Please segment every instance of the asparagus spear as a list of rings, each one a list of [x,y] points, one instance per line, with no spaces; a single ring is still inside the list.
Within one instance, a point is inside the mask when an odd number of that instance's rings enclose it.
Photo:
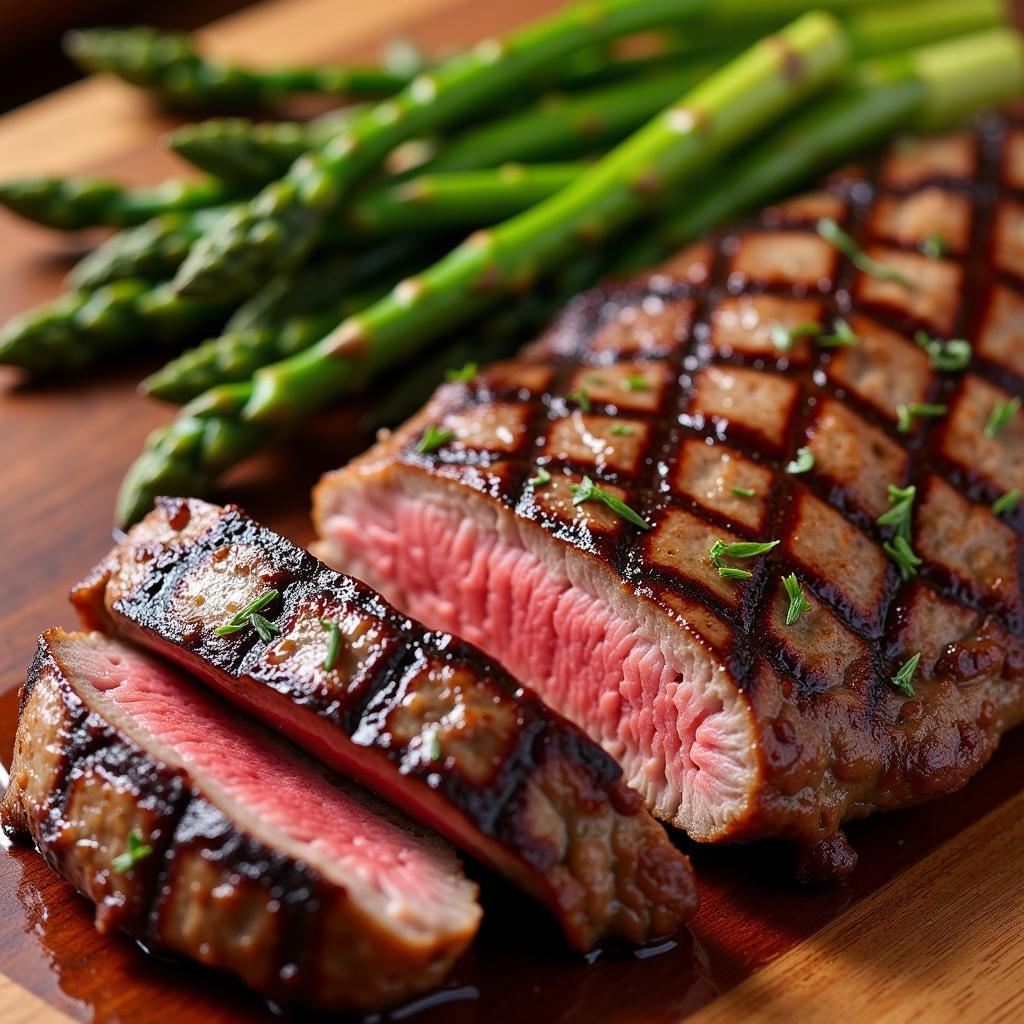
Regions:
[[[70,32],[63,41],[67,55],[84,71],[111,73],[136,86],[147,89],[171,106],[189,108],[226,107],[271,108],[290,95],[316,93],[349,97],[378,97],[391,95],[404,87],[420,68],[391,70],[381,67],[356,67],[336,65],[259,70],[202,58],[188,34],[168,33],[149,27],[123,29],[101,28]]]
[[[0,203],[26,219],[62,230],[75,230],[96,226],[123,227],[137,225],[163,214],[215,207],[244,195],[236,187],[216,179],[184,180],[171,179],[153,187],[129,188],[107,180],[85,177],[34,177],[0,183]]]
[[[195,245],[175,279],[181,292],[198,297],[235,297],[249,293],[270,276],[296,266],[309,254],[330,215],[349,202],[353,186],[401,143],[465,123],[580,49],[646,29],[690,21],[723,5],[734,14],[750,9],[750,0],[593,0],[588,6],[568,8],[510,35],[502,42],[490,40],[415,80],[394,99],[368,111],[321,149],[298,160],[283,179],[268,186],[247,205],[228,215]],[[793,0],[760,0],[756,9],[770,12],[776,4],[793,7]],[[856,0],[827,0],[826,5],[850,6]]]
[[[251,381],[214,388],[186,407],[175,422],[152,435],[126,477],[119,496],[117,514],[123,524],[142,516],[159,492],[193,493],[209,487],[219,474],[264,444],[282,422],[303,415],[350,391],[449,328],[466,321],[502,295],[525,288],[547,267],[576,258],[573,249],[585,238],[589,252],[603,238],[624,227],[644,210],[651,195],[678,189],[713,160],[822,85],[845,64],[846,42],[833,18],[814,13],[801,18],[778,36],[763,42],[713,76],[550,200],[490,231],[478,233],[418,278],[413,278],[305,352],[259,371]]]
[[[382,186],[367,192],[323,232],[322,244],[324,248],[357,247],[369,239],[396,237],[486,226],[526,209],[557,191],[581,172],[581,164],[555,164],[526,167],[512,164],[492,170],[423,175],[399,184]],[[198,238],[225,212],[223,207],[186,214],[168,214],[114,236],[83,259],[70,274],[69,281],[76,288],[89,289],[125,277],[170,278]]]
[[[240,118],[214,118],[182,126],[164,137],[170,149],[199,169],[224,180],[255,189],[283,175],[293,163],[307,151],[324,145],[347,126],[355,116],[367,110],[364,105],[354,105],[322,115],[307,122],[282,121],[258,122]]]
[[[0,364],[17,366],[38,373],[79,369],[92,363],[104,355],[120,351],[141,339],[166,344],[179,342],[209,327],[225,317],[230,309],[226,304],[184,299],[176,295],[170,283],[155,284],[141,279],[125,279],[91,292],[75,291],[31,309],[11,319],[0,332]]]

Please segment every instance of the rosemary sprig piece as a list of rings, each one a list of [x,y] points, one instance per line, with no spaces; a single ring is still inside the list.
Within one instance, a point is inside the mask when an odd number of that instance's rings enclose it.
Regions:
[[[279,591],[271,589],[242,608],[228,623],[216,628],[214,632],[219,636],[228,636],[233,635],[247,628],[253,628],[263,642],[270,642],[275,635],[280,635],[281,629],[261,614],[262,610],[279,597]]]
[[[807,323],[791,327],[787,327],[780,323],[775,323],[770,327],[769,334],[771,342],[776,349],[783,352],[788,352],[792,350],[796,339],[803,336],[813,336],[820,335],[823,329],[821,325],[816,323]]]
[[[426,428],[417,446],[416,451],[421,454],[430,454],[435,452],[455,438],[454,432],[449,429],[439,429],[431,425]]]
[[[918,652],[906,661],[891,678],[892,685],[904,695],[908,697],[916,696],[913,683],[922,655]]]
[[[910,433],[914,428],[916,418],[938,418],[948,414],[948,405],[933,403],[911,403],[897,405],[898,431],[904,434]]]
[[[592,408],[592,403],[589,395],[582,387],[569,392],[566,396],[567,399],[575,404],[584,412],[590,412]]]
[[[477,362],[468,362],[458,369],[450,369],[445,372],[445,380],[451,383],[467,383],[475,377],[479,368]]]
[[[893,268],[877,260],[865,253],[850,235],[842,229],[834,219],[824,218],[818,221],[817,228],[818,234],[848,258],[862,272],[883,281],[898,284],[908,289],[912,289],[913,285],[905,276]]]
[[[902,488],[891,484],[888,488],[888,496],[892,507],[875,520],[878,525],[895,527],[897,535],[901,536],[909,541],[911,534],[913,507],[916,496],[916,487],[912,485]]]
[[[994,406],[984,429],[985,437],[992,439],[1009,423],[1020,408],[1022,403],[1021,398],[1015,397],[1008,400],[999,402]]]
[[[745,559],[759,556],[770,551],[781,542],[777,540],[766,542],[739,542],[727,543],[717,539],[709,550],[709,557],[721,577],[726,578],[743,580],[750,579],[753,574],[747,570],[721,564],[722,558],[727,556],[732,558]]]
[[[328,632],[328,639],[327,648],[322,666],[325,671],[332,671],[335,667],[340,650],[341,640],[340,629],[337,623],[322,617],[320,623],[323,629]]]
[[[936,260],[945,256],[948,250],[948,245],[944,236],[938,231],[934,231],[926,238],[922,244],[922,251],[928,258]]]
[[[809,447],[803,446],[798,449],[794,459],[787,464],[785,468],[785,472],[790,475],[801,475],[811,471],[814,467],[815,463],[815,457],[813,452]]]
[[[537,472],[534,476],[527,481],[530,486],[536,489],[546,485],[551,482],[551,474],[545,467],[538,467]]]
[[[790,602],[786,617],[786,626],[793,626],[804,613],[810,611],[812,607],[805,595],[794,572],[782,578],[782,583]]]
[[[1019,505],[1021,498],[1021,492],[1017,487],[1004,494],[994,502],[991,507],[993,513],[998,516],[1008,515],[1013,513]]]
[[[115,873],[124,874],[130,870],[138,863],[154,853],[152,846],[144,842],[140,833],[133,829],[127,836],[127,849],[113,859],[112,866]]]
[[[954,339],[946,341],[932,337],[926,331],[920,330],[914,334],[915,342],[928,356],[932,367],[942,372],[960,372],[970,364],[972,356],[971,345],[964,339]]]
[[[843,319],[835,319],[833,326],[833,334],[821,334],[818,339],[818,343],[822,348],[829,349],[844,347],[853,347],[860,344],[860,338],[853,330],[849,323]]]
[[[754,489],[735,485],[730,488],[732,495],[739,497],[748,498],[755,497],[756,493]]]
[[[914,552],[907,538],[897,533],[891,540],[883,543],[883,550],[897,566],[901,576],[905,580],[912,577],[923,562],[921,558]]]
[[[649,530],[653,527],[643,517],[615,495],[594,483],[590,477],[584,477],[581,483],[571,485],[571,490],[573,494],[572,503],[575,507],[588,502],[595,502],[602,503],[618,516],[643,530]]]

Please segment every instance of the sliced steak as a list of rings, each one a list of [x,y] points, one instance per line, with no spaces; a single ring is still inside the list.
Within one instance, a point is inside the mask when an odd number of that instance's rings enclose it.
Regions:
[[[234,508],[223,509],[197,501],[164,499],[72,596],[88,626],[111,631],[160,651],[279,729],[333,767],[352,776],[522,886],[557,915],[572,945],[584,950],[606,935],[640,942],[673,934],[696,903],[690,865],[621,780],[621,768],[582,732],[519,687],[499,666],[452,636],[428,631],[396,612],[366,586],[337,573]],[[252,601],[260,604],[259,619],[252,619]]]
[[[788,835],[804,850],[807,875],[844,874],[856,861],[839,828],[843,820],[931,798],[962,787],[1024,713],[1021,505],[1013,509],[1013,491],[1024,490],[1024,415],[1010,405],[1024,393],[1024,204],[1024,132],[989,124],[983,133],[900,144],[873,167],[841,174],[818,191],[767,210],[758,220],[701,242],[642,279],[610,284],[574,302],[549,332],[516,362],[492,366],[467,383],[442,386],[422,413],[349,466],[324,478],[314,496],[320,555],[370,583],[400,610],[476,644],[603,745],[654,814],[706,842]],[[906,579],[891,554],[897,526],[877,520],[900,502],[889,486],[917,488],[904,518]],[[779,542],[761,557],[717,559],[731,576],[722,576],[708,553],[715,543]],[[792,573],[809,605],[793,623],[783,579]],[[845,255],[832,239],[825,218],[840,223],[862,249]],[[949,369],[965,346],[942,343],[967,337],[970,365]],[[999,409],[1011,413],[997,433],[984,427]]]
[[[338,780],[260,726],[251,725],[168,665],[99,634],[69,634],[54,629],[43,636],[25,686],[9,788],[0,807],[0,819],[8,832],[31,836],[50,865],[97,905],[96,924],[101,933],[118,927],[150,944],[232,972],[274,999],[325,1009],[380,1007],[436,986],[475,934],[480,917],[473,884],[465,878],[451,850],[434,836],[418,831],[367,795]]]

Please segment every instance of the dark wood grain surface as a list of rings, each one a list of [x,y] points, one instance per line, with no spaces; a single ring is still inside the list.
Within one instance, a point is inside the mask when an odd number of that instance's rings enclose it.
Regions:
[[[861,864],[849,881],[827,888],[801,888],[793,883],[787,850],[768,844],[739,849],[692,849],[704,901],[690,933],[664,949],[630,953],[607,949],[586,961],[568,952],[541,912],[472,865],[484,883],[485,924],[479,940],[438,995],[392,1016],[434,1022],[667,1022],[681,1020],[784,957],[810,956],[823,929],[850,920],[901,872],[932,862],[946,844],[1024,790],[1024,732],[1008,736],[989,767],[960,794],[941,803],[862,822],[849,830]],[[74,625],[65,591],[111,544],[111,512],[118,481],[149,430],[169,416],[168,410],[133,393],[136,380],[159,363],[159,354],[141,351],[121,370],[82,375],[62,383],[28,386],[13,373],[0,374],[0,762],[9,763],[18,687],[39,631],[56,624]],[[88,904],[52,875],[35,853],[17,849],[0,854],[0,974],[74,1020],[164,1024],[169,1021],[227,1022],[274,1019],[273,1011],[231,979],[189,966],[142,955],[128,939],[95,933]],[[51,100],[33,123],[21,114],[0,122],[0,175],[26,165],[25,139],[36,139],[40,163],[72,163],[76,146],[103,159],[76,166],[145,182],[179,171],[155,141],[167,121],[106,83],[67,95],[65,110],[83,110],[81,118],[55,112]],[[234,475],[216,498],[229,498],[300,543],[310,539],[308,490],[318,475],[367,443],[356,427],[358,408],[332,412]],[[65,239],[0,215],[0,318],[56,293],[71,260],[91,239]],[[516,5],[483,5],[471,0],[382,0],[373,33],[412,32],[428,44],[459,44],[551,7],[549,0],[526,0]],[[237,36],[264,58],[279,37],[293,53],[348,56],[350,33],[340,19],[323,22],[323,0],[280,0],[239,21]],[[110,126],[86,116],[91,110],[134,109],[134,121]],[[985,871],[985,825],[970,846],[979,874]],[[74,137],[54,137],[38,125],[81,122]],[[936,908],[947,898],[931,873],[924,872]],[[1011,970],[995,982],[1024,990],[1024,980]],[[354,55],[365,56],[375,39],[364,31]],[[232,25],[213,35],[230,49]],[[923,914],[919,942],[927,947],[928,923]],[[1024,881],[1006,897],[1020,899]]]

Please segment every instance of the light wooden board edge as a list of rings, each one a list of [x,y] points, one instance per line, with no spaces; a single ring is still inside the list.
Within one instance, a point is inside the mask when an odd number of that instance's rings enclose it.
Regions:
[[[42,174],[68,174],[111,159],[154,138],[152,107],[147,98],[128,86],[107,76],[98,76],[67,87],[0,117],[0,178]],[[214,23],[199,33],[209,53],[261,63],[316,59],[341,40],[353,50],[398,32],[411,16],[419,20],[459,5],[459,0],[373,0],[367,3],[348,3],[337,0],[269,0]]]
[[[74,1024],[72,1019],[0,973],[0,1020],[7,1024]]]
[[[1022,792],[868,897],[687,1020],[687,1024],[734,1024],[738,1021],[776,1024],[834,1024],[839,1021],[879,1024],[952,1021],[1012,1024],[1024,1020],[1024,796]]]

